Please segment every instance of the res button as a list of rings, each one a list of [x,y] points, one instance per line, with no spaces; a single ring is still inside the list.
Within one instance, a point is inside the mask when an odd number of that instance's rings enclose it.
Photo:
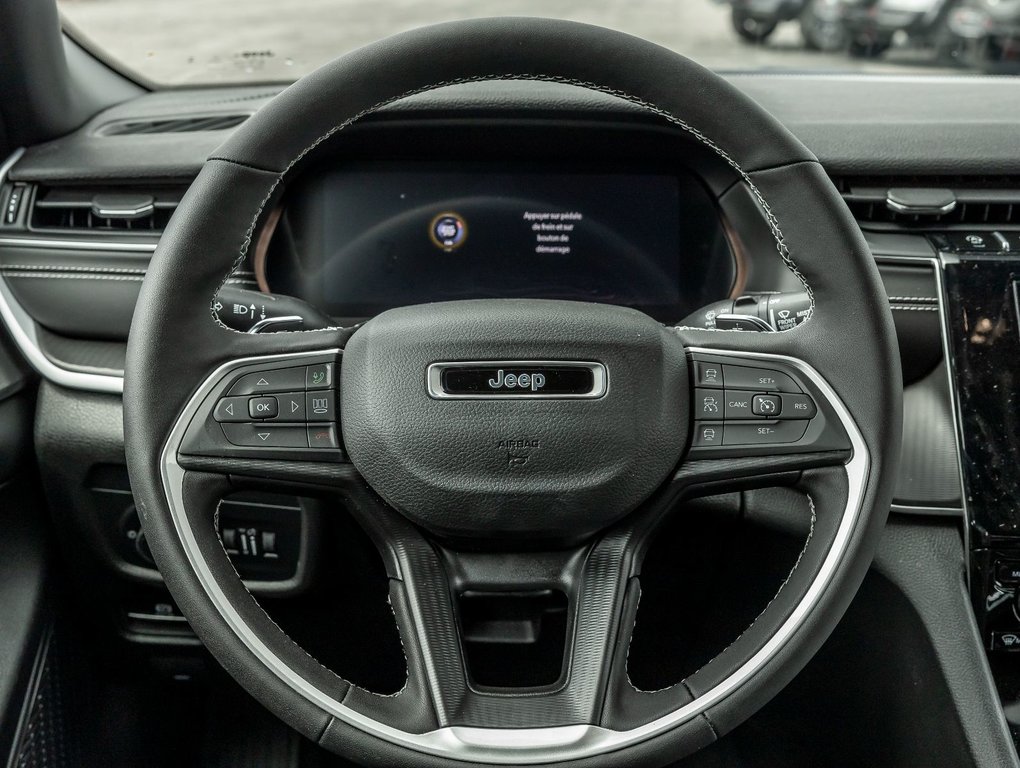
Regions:
[[[782,413],[781,418],[786,419],[811,419],[816,415],[817,411],[816,405],[810,397],[806,395],[792,395],[784,394],[782,397]]]

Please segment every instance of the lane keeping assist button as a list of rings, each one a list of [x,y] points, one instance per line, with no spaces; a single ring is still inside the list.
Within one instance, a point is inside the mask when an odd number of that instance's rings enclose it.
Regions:
[[[788,421],[746,422],[725,423],[724,428],[723,445],[766,445],[792,443],[801,439],[806,431],[808,421],[794,420]]]

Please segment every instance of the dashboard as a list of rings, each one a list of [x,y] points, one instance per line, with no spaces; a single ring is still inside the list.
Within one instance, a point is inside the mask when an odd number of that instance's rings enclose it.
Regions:
[[[267,203],[265,235],[245,252],[213,308],[229,326],[277,314],[351,326],[393,307],[455,299],[532,297],[596,301],[632,307],[670,325],[703,313],[766,313],[771,302],[748,309],[755,297],[802,288],[780,259],[760,208],[724,160],[626,103],[562,86],[506,83],[496,96],[472,86],[411,99],[357,125],[326,161],[297,169],[294,182]],[[1016,381],[1020,320],[1020,158],[1015,151],[1020,105],[1005,86],[977,77],[965,83],[930,80],[914,95],[897,79],[734,76],[734,82],[768,107],[816,153],[861,225],[883,277],[900,342],[904,381],[904,441],[893,511],[962,521],[969,537],[972,600],[985,648],[1008,654],[1004,638],[1020,636],[1012,601],[1020,586]],[[16,342],[42,376],[34,439],[50,503],[76,550],[95,557],[117,581],[106,593],[129,640],[170,645],[194,640],[180,623],[155,614],[152,595],[161,581],[145,548],[123,465],[120,394],[128,329],[134,312],[175,312],[138,303],[139,289],[165,225],[200,167],[229,134],[212,132],[106,135],[103,125],[135,119],[179,119],[182,114],[245,115],[272,99],[278,88],[265,87],[150,94],[106,111],[78,131],[10,159],[0,176],[0,228],[0,308]],[[306,590],[316,563],[312,545],[329,516],[292,498],[249,495],[226,504],[220,525],[239,571],[256,594],[292,598]],[[950,217],[891,214],[885,200],[892,187],[951,189],[958,207]],[[152,211],[118,221],[95,213],[111,197]],[[977,125],[971,116],[997,103],[1000,116]],[[997,253],[975,252],[974,238],[996,244]],[[267,540],[278,545],[270,560],[261,549]]]
[[[669,325],[715,306],[748,314],[747,298],[802,288],[782,262],[762,211],[724,159],[632,105],[563,85],[505,83],[497,95],[477,85],[446,90],[400,103],[351,128],[331,154],[295,170],[294,181],[267,202],[265,236],[246,250],[214,307],[226,324],[271,315],[276,304],[326,323],[356,324],[391,307],[459,298],[540,297],[598,301],[634,307]],[[0,188],[0,207],[15,214],[0,221],[0,302],[20,347],[44,378],[36,436],[54,505],[71,518],[68,525],[119,574],[151,587],[160,577],[136,546],[137,518],[126,503],[120,409],[125,343],[133,313],[175,310],[138,304],[139,289],[166,222],[204,161],[229,134],[210,132],[109,135],[103,126],[128,120],[178,120],[182,114],[246,115],[272,99],[279,89],[268,87],[150,94],[104,111],[78,131],[9,159]],[[962,517],[964,500],[944,323],[941,256],[977,232],[1019,229],[1020,197],[1014,135],[990,125],[981,145],[965,142],[974,125],[951,109],[935,122],[936,106],[1001,103],[1005,122],[1020,118],[995,81],[927,82],[915,105],[896,79],[734,76],[734,83],[768,106],[816,152],[864,230],[885,282],[900,341],[904,380],[905,439],[895,503],[901,512]],[[957,218],[895,217],[885,206],[890,187],[949,187],[961,203]],[[260,589],[297,589],[294,572],[262,577]],[[112,199],[141,214],[113,220],[96,212]],[[267,526],[252,507],[236,513],[238,528]],[[944,140],[922,142],[915,117]],[[1013,278],[1003,273],[989,285],[997,297]],[[853,121],[868,106],[882,109],[864,125]],[[311,516],[299,527],[306,538],[314,524]],[[764,318],[771,301],[755,310]]]

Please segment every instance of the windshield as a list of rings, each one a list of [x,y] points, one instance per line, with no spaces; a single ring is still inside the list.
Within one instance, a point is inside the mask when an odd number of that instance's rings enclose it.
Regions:
[[[506,0],[497,3],[484,0],[210,0],[59,0],[60,9],[72,36],[148,82],[167,85],[293,81],[344,52],[399,31],[447,20],[498,15],[552,16],[619,29],[670,47],[717,71],[853,72],[931,74],[970,72],[1005,74],[1020,72],[1020,0]]]

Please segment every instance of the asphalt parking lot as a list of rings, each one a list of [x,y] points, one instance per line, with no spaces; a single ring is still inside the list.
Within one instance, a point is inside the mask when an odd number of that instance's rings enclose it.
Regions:
[[[898,47],[876,62],[849,59],[845,54],[825,54],[804,50],[796,23],[785,23],[765,45],[750,45],[739,40],[730,25],[729,8],[704,0],[422,0],[59,0],[66,19],[96,45],[154,81],[167,84],[294,79],[343,52],[401,30],[445,20],[496,15],[533,15],[564,18],[617,28],[663,44],[718,70],[759,70],[907,72],[936,72],[928,53]]]

